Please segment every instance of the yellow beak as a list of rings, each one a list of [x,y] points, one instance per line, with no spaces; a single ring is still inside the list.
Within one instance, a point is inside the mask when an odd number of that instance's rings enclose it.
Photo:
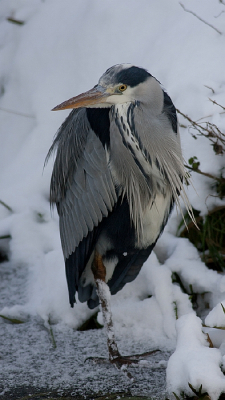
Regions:
[[[70,99],[58,105],[51,110],[55,111],[67,109],[78,108],[91,106],[97,104],[104,103],[107,97],[108,97],[114,93],[109,93],[106,89],[99,85],[96,85],[96,86],[88,91]]]

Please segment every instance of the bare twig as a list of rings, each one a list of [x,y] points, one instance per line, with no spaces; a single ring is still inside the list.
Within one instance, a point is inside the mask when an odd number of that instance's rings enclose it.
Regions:
[[[187,115],[186,115],[179,110],[177,108],[177,112],[180,114],[191,123],[193,129],[196,129],[199,133],[197,134],[205,137],[208,138],[211,143],[212,143],[214,151],[217,155],[220,154],[220,155],[225,153],[225,134],[222,132],[220,130],[216,125],[209,122],[204,122],[198,123],[194,121]],[[194,138],[196,139],[196,135],[192,133],[191,133]]]
[[[222,32],[220,31],[212,25],[207,22],[200,17],[192,11],[187,9],[186,9],[182,3],[179,3],[184,10],[185,11],[190,13],[200,20],[202,22],[209,26],[213,29],[220,34],[222,34]]]
[[[216,16],[213,17],[216,18],[220,17],[221,14],[225,12],[225,11],[222,11]],[[224,3],[223,2],[223,4],[224,4]]]
[[[1,206],[2,205],[11,212],[13,212],[13,209],[4,202],[1,200],[0,201]]]
[[[213,94],[215,93],[214,89],[206,85],[204,85],[205,87],[211,90],[212,90]]]
[[[18,112],[11,110],[3,108],[0,108],[0,110],[5,112],[21,116],[29,118],[35,119],[35,116],[34,116],[27,114],[19,112]]]
[[[187,168],[191,170],[192,170],[192,171],[205,176],[218,181],[219,182],[220,182],[220,178],[217,177],[208,173],[202,172],[201,170],[197,169],[195,169],[187,165],[183,165]]]
[[[207,119],[212,117],[214,115],[212,114],[199,118],[200,119],[196,120],[197,122],[202,121],[202,120],[207,118]]]
[[[225,109],[225,107],[221,105],[214,100],[213,101],[210,97],[209,99],[212,103],[217,105],[223,109],[224,111]]]
[[[202,129],[208,132],[208,129],[203,127],[199,124],[194,121],[189,117],[183,113],[178,109],[177,108],[177,112],[180,114],[186,119],[195,127],[196,127],[197,130]]]

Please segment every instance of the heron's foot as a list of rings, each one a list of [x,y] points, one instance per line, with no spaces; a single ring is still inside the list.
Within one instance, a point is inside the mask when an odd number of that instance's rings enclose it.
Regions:
[[[110,362],[120,369],[123,367],[121,366],[128,366],[133,364],[137,364],[141,361],[150,356],[161,350],[159,350],[157,349],[152,351],[143,353],[141,354],[137,354],[129,356],[122,356],[120,355],[112,359],[110,359]]]
[[[146,358],[159,351],[161,350],[155,350],[153,351],[152,351],[140,354],[136,354],[131,356],[123,356],[119,355],[119,356],[112,359],[110,359],[110,363],[115,365],[116,368],[120,370],[121,370],[133,383],[134,379],[132,375],[128,370],[128,366],[137,365],[145,360],[145,358]]]
[[[135,381],[131,373],[127,370],[128,364],[116,362],[117,361],[113,362],[114,361],[107,359],[109,358],[95,357],[89,357],[84,361],[91,361],[97,364],[104,364],[108,365],[111,363],[113,363],[118,370],[121,370],[126,377],[130,379],[131,382]],[[122,357],[118,357],[114,360],[118,360],[120,358],[124,358]]]
[[[86,357],[85,362],[90,360],[91,361],[101,364],[110,364],[108,363],[114,364],[117,368],[121,369],[123,365],[124,366],[128,366],[133,364],[137,365],[140,361],[144,360],[148,357],[160,351],[160,350],[157,349],[152,351],[139,354],[137,354],[129,356],[123,356],[118,353],[116,357],[108,359],[109,358],[97,357]]]
[[[85,362],[89,360],[95,363],[100,364],[107,364],[111,363],[112,364],[125,375],[126,375],[133,383],[134,379],[132,375],[128,370],[128,367],[133,365],[137,365],[143,361],[147,361],[145,359],[154,354],[160,350],[157,349],[152,351],[143,353],[141,354],[137,354],[130,356],[123,356],[118,352],[117,356],[113,358],[108,359],[100,357],[88,357],[85,361]]]

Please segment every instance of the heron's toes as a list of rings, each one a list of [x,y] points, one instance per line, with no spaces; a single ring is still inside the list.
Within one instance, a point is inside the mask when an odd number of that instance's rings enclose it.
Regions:
[[[156,350],[151,351],[139,354],[135,354],[130,356],[123,356],[119,355],[119,356],[114,358],[110,360],[111,363],[117,365],[128,365],[137,364],[142,360],[143,360],[161,350],[156,349]]]

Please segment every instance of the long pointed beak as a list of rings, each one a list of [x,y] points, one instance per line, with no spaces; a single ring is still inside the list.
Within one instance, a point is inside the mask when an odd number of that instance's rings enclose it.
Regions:
[[[86,107],[101,103],[104,103],[107,97],[109,97],[112,93],[107,92],[106,89],[99,85],[96,86],[88,91],[70,99],[58,105],[52,109],[52,111],[56,111],[60,110],[76,108]]]

